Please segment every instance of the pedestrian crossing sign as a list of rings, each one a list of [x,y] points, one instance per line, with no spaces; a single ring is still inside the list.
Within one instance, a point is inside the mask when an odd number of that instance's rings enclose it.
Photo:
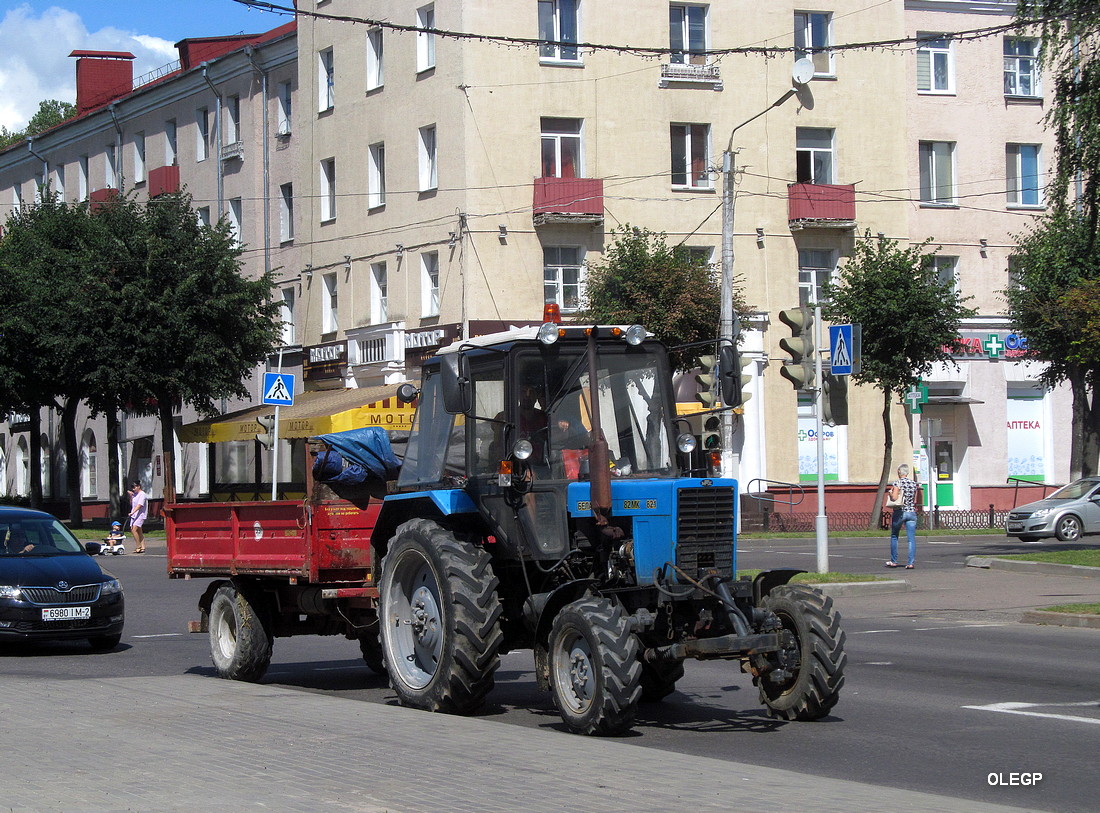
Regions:
[[[861,360],[861,335],[860,324],[843,324],[829,327],[831,374],[836,375],[849,375],[860,372]]]
[[[264,378],[262,404],[266,405],[289,406],[293,405],[294,375],[281,373],[265,373]]]

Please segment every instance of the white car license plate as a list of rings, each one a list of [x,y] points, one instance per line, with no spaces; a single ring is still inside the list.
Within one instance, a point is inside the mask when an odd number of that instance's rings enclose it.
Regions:
[[[79,607],[44,608],[42,611],[42,617],[44,621],[55,621],[81,619],[89,619],[91,612],[91,606],[83,606]]]
[[[1013,523],[1008,525],[1007,530],[1011,532],[1015,532],[1022,531],[1024,527],[1022,523]]]

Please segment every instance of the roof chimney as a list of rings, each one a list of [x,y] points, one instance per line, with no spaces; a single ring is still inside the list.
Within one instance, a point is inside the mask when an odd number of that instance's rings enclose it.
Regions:
[[[133,61],[136,56],[127,52],[91,51],[75,50],[68,55],[76,58],[77,114],[82,115],[130,93],[133,89]]]

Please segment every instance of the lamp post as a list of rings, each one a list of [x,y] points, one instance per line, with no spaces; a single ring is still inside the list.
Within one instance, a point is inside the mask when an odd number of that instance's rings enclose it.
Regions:
[[[796,60],[792,70],[792,81],[794,86],[768,107],[733,128],[726,149],[723,153],[722,226],[719,339],[735,343],[740,326],[733,309],[732,297],[733,285],[734,250],[733,246],[735,203],[733,174],[734,170],[734,136],[739,129],[784,103],[801,90],[808,92],[807,84],[814,75],[814,67],[810,58]],[[734,423],[733,413],[729,410],[721,412],[721,477],[733,477],[733,445]]]

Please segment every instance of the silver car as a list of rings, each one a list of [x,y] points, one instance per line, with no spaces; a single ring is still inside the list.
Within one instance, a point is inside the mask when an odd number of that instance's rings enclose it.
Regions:
[[[1014,508],[1008,515],[1006,530],[1008,537],[1017,537],[1025,542],[1032,542],[1044,537],[1054,536],[1061,541],[1078,541],[1083,534],[1100,533],[1100,476],[1079,479],[1054,492],[1042,500]]]

